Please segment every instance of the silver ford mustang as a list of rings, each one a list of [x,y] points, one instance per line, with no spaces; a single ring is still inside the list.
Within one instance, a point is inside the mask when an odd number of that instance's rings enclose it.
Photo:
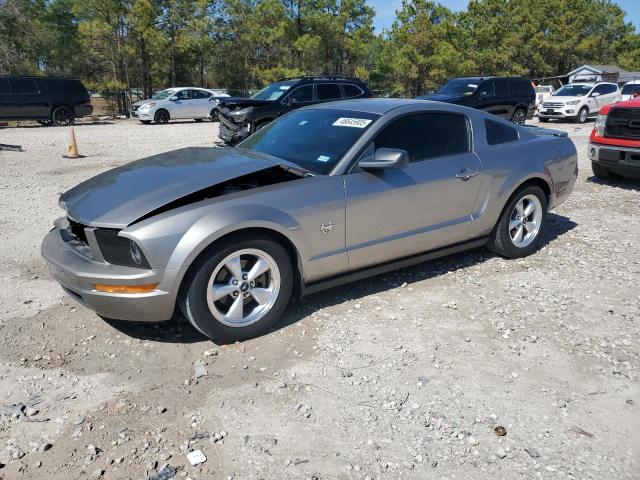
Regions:
[[[450,104],[417,100],[367,99],[323,104],[293,111],[250,137],[236,148],[186,148],[146,158],[101,174],[62,194],[59,204],[67,211],[43,241],[42,252],[54,276],[68,294],[102,316],[115,319],[147,321],[167,320],[179,311],[203,334],[221,341],[235,341],[264,333],[281,316],[293,294],[303,296],[318,290],[482,245],[505,257],[514,259],[534,252],[539,245],[547,211],[563,202],[572,191],[577,175],[576,148],[564,132],[517,126],[484,112]]]

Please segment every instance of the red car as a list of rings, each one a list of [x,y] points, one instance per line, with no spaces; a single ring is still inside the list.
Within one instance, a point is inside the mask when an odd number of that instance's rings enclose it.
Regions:
[[[595,176],[605,179],[610,178],[612,174],[630,177],[640,178],[640,96],[630,100],[605,106],[600,110],[593,130],[590,137],[589,156],[592,162],[592,169]]]

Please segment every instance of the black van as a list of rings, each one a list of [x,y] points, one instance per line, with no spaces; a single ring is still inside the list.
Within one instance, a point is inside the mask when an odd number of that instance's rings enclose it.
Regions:
[[[533,118],[536,107],[535,103],[536,95],[530,80],[523,77],[464,77],[450,80],[442,87],[432,95],[420,96],[415,98],[456,104],[478,109],[497,115],[518,124],[524,124],[525,120]]]
[[[0,76],[0,120],[35,120],[44,125],[72,125],[76,118],[91,115],[93,110],[89,93],[79,80],[48,77]]]

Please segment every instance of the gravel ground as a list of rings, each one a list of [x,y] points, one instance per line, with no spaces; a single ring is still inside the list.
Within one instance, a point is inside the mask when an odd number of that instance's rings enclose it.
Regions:
[[[92,175],[138,158],[184,146],[213,145],[217,127],[209,122],[145,126],[131,121],[76,126],[76,135],[83,160],[64,160],[68,129],[31,127],[0,129],[0,143],[22,143],[25,152],[0,152],[1,224],[0,258],[0,478],[79,479],[91,478],[292,479],[456,479],[534,478],[625,479],[640,478],[640,223],[637,219],[640,182],[601,182],[592,177],[585,151],[591,125],[556,124],[552,127],[569,131],[580,153],[580,174],[572,197],[549,216],[543,249],[527,259],[508,261],[480,249],[317,294],[291,306],[274,333],[240,344],[218,346],[203,338],[182,322],[155,324],[108,323],[69,299],[51,279],[39,254],[40,241],[60,212],[56,204],[59,193]],[[200,449],[208,460],[192,467],[185,454]],[[504,437],[493,432],[498,425],[507,430]]]

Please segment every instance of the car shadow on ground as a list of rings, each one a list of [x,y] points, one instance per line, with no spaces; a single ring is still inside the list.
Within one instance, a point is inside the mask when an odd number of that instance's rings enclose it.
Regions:
[[[626,178],[620,177],[608,179],[602,179],[595,176],[591,176],[587,178],[587,182],[593,183],[599,185],[619,188],[627,190],[640,190],[640,178]]]
[[[404,284],[411,284],[470,267],[497,256],[485,248],[481,247],[427,262],[364,280],[329,289],[292,302],[281,319],[269,332],[269,334],[294,324],[320,309],[351,301],[400,287]],[[169,343],[193,343],[209,340],[191,327],[185,319],[177,314],[172,320],[164,322],[134,322],[103,319],[123,334],[137,339]],[[542,238],[541,249],[576,227],[576,223],[567,217],[549,212]],[[222,342],[213,342],[219,345]]]
[[[97,120],[93,121],[84,121],[81,123],[74,123],[73,125],[55,126],[52,125],[26,124],[9,125],[4,127],[0,127],[0,129],[15,129],[13,128],[22,129],[50,128],[52,129],[59,128],[61,129],[73,127],[74,128],[79,128],[85,126],[106,125],[110,125],[114,123],[114,121],[106,120]]]

